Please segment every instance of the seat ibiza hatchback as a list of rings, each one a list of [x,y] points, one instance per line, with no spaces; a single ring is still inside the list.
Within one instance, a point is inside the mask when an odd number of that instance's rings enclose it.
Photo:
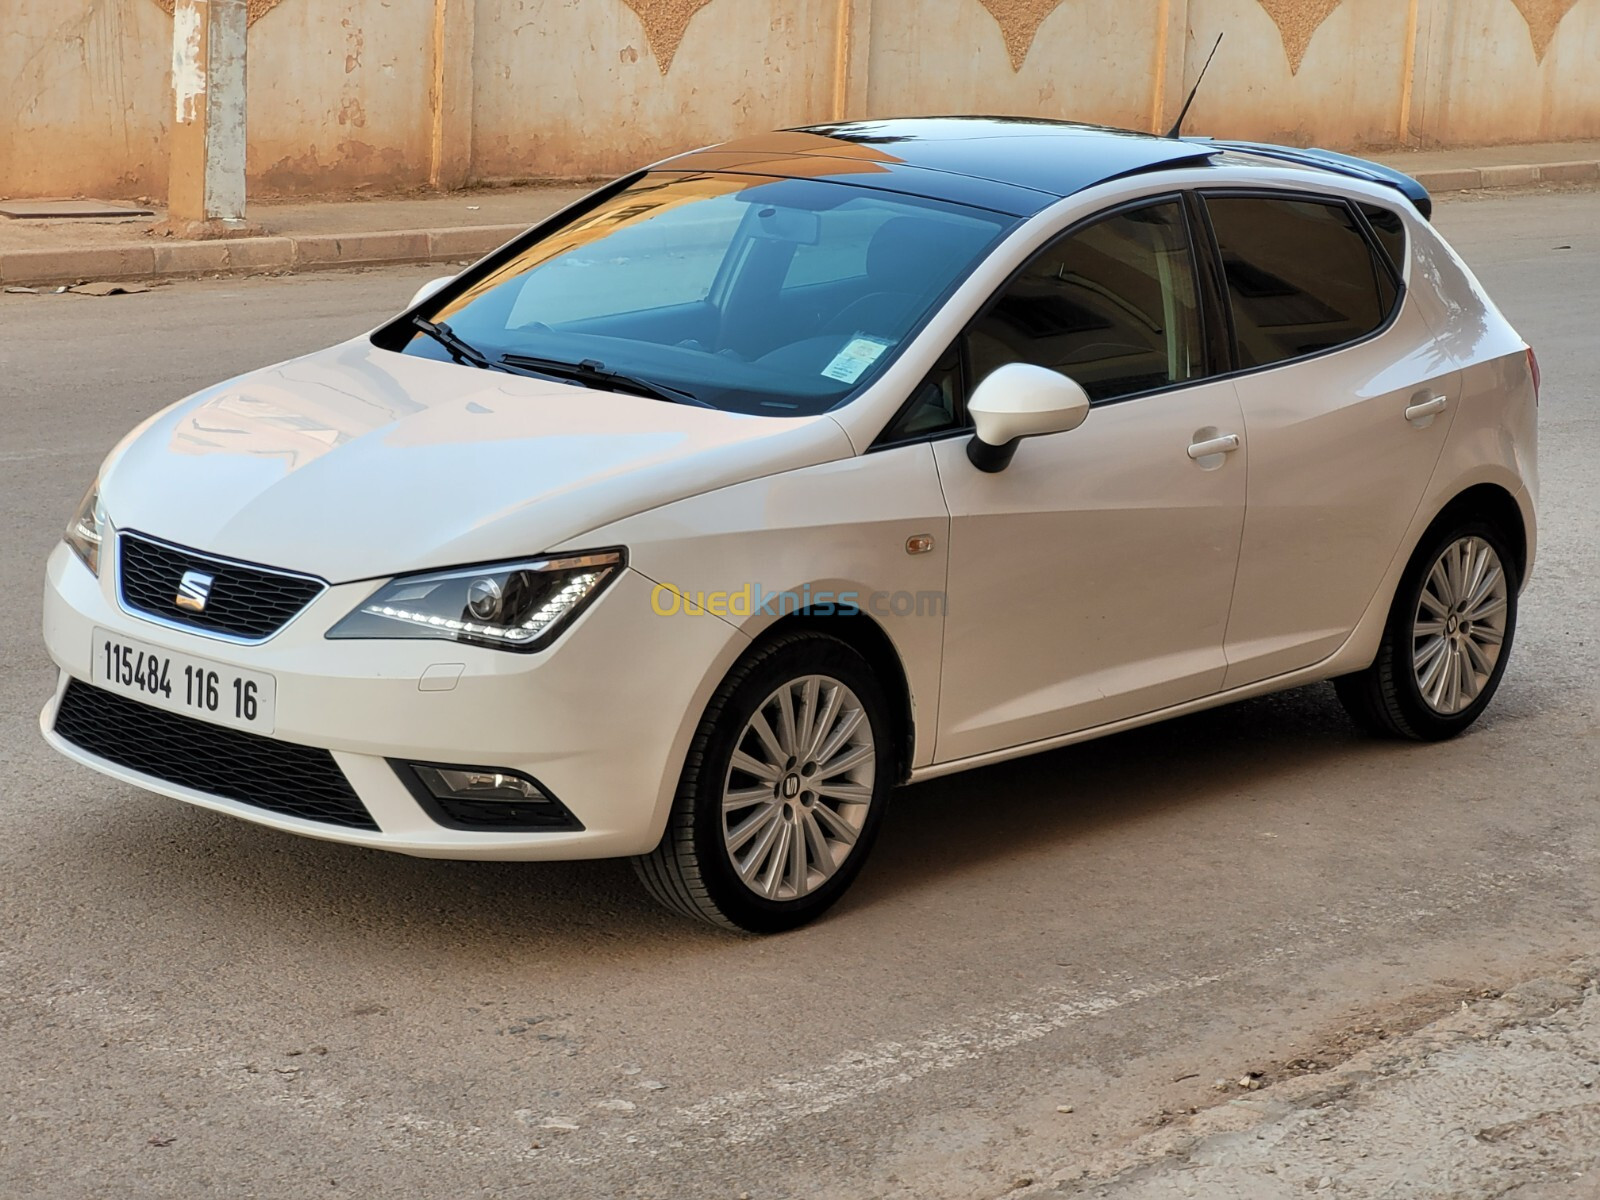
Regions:
[[[631,855],[648,890],[683,913],[755,932],[794,927],[832,905],[861,869],[894,787],[1325,678],[1359,723],[1377,732],[1430,741],[1460,733],[1484,711],[1504,671],[1534,550],[1536,362],[1430,222],[1428,196],[1405,176],[1326,152],[1155,137],[1041,121],[956,118],[842,124],[780,133],[689,153],[614,182],[419,297],[375,333],[219,384],[154,415],[113,449],[49,564],[43,632],[61,676],[40,725],[58,751],[115,779],[290,832],[428,857],[533,860]]]

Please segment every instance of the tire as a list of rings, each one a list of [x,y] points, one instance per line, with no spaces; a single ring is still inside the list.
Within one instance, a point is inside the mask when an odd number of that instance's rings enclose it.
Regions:
[[[1494,526],[1478,518],[1454,522],[1425,538],[1409,564],[1397,590],[1376,659],[1367,670],[1334,680],[1338,698],[1357,725],[1371,734],[1422,741],[1440,741],[1456,736],[1476,721],[1493,698],[1509,659],[1515,632],[1520,579],[1504,535]]]
[[[792,929],[815,919],[837,901],[858,874],[876,836],[894,780],[895,732],[887,700],[867,660],[849,645],[829,635],[808,631],[779,636],[753,650],[731,671],[710,700],[691,744],[665,833],[654,851],[632,861],[648,893],[674,911],[728,928],[763,934]],[[792,735],[782,715],[785,697],[794,720]],[[805,727],[826,724],[824,735]],[[724,811],[725,794],[735,801]]]

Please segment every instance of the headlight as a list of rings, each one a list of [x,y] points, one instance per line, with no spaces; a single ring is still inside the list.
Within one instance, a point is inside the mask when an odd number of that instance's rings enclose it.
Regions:
[[[99,497],[99,480],[86,493],[63,538],[94,574],[98,575],[100,550],[107,523],[105,511]]]
[[[609,550],[400,577],[385,585],[326,634],[330,638],[437,638],[521,652],[537,651],[550,643],[605,587],[626,563],[622,550]]]

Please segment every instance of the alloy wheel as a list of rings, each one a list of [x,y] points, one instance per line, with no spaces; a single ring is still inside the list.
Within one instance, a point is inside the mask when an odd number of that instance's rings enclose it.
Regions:
[[[827,675],[808,675],[781,685],[756,709],[736,742],[721,801],[724,846],[738,878],[755,894],[771,901],[801,899],[830,880],[854,850],[872,804],[878,756],[864,704],[847,685]]]
[[[1412,625],[1412,661],[1415,680],[1422,699],[1436,713],[1449,717],[1471,707],[1492,677],[1504,645],[1508,610],[1508,588],[1505,570],[1495,549],[1481,537],[1467,536],[1450,543],[1437,558],[1424,579]]]

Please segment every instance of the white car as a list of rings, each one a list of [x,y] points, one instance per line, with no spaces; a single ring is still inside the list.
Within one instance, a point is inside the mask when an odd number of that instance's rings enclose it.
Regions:
[[[1480,716],[1502,677],[1534,551],[1537,369],[1532,353],[1429,223],[1426,193],[1386,168],[1318,151],[1156,137],[1043,121],[949,118],[817,126],[704,149],[616,181],[419,297],[375,333],[219,384],[152,416],[112,451],[48,565],[43,634],[61,675],[40,726],[56,750],[119,781],[294,833],[427,857],[534,860],[632,855],[650,892],[681,912],[747,931],[792,928],[833,904],[861,868],[894,787],[1326,678],[1364,727],[1426,741],[1454,736]]]

